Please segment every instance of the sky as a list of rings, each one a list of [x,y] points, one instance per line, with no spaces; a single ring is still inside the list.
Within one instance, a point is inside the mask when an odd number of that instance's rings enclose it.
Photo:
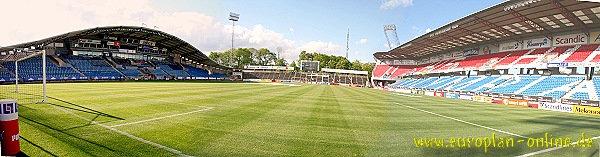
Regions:
[[[41,39],[72,31],[102,26],[141,26],[156,29],[176,36],[190,43],[207,55],[214,51],[225,51],[231,49],[232,28],[234,32],[234,46],[238,48],[246,47],[263,48],[276,52],[278,47],[282,48],[281,56],[290,62],[297,59],[301,51],[324,53],[339,56],[345,56],[346,48],[346,36],[349,28],[350,35],[348,41],[349,61],[374,62],[373,53],[389,50],[383,29],[383,25],[396,24],[399,43],[402,44],[425,33],[480,10],[502,2],[502,0],[333,0],[303,0],[299,1],[283,0],[83,0],[21,0],[3,2],[4,9],[0,9],[0,18],[4,21],[0,26],[0,46],[8,46]],[[232,27],[232,22],[228,20],[229,12],[240,13],[240,20]],[[397,47],[391,31],[387,31],[392,47]]]

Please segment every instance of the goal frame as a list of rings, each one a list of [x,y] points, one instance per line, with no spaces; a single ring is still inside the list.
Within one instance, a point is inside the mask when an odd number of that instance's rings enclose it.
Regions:
[[[47,75],[46,70],[47,70],[46,66],[47,66],[46,56],[46,52],[45,50],[41,50],[37,52],[22,58],[17,59],[14,61],[15,67],[14,72],[15,70],[15,93],[19,93],[19,82],[20,80],[18,68],[19,62],[20,62],[27,59],[40,55],[42,56],[42,100],[39,102],[37,103],[46,103],[47,101],[47,89],[46,91]]]

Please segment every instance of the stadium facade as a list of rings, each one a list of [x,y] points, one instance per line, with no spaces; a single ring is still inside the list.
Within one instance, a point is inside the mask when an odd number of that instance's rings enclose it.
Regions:
[[[181,39],[161,31],[143,27],[121,26],[110,26],[108,27],[100,27],[70,32],[36,41],[4,47],[0,47],[0,56],[2,60],[2,66],[0,70],[0,81],[7,83],[14,82],[17,75],[24,82],[42,81],[42,55],[35,55],[42,50],[46,53],[47,81],[103,80],[144,79],[228,79],[227,73],[231,68],[219,64],[210,59],[199,50]],[[17,74],[15,65],[15,61],[19,62]]]
[[[535,102],[560,102],[568,104],[581,104],[597,106],[600,95],[600,76],[596,76],[600,62],[600,3],[574,0],[518,0],[503,2],[456,20],[398,46],[387,52],[374,52],[377,63],[372,75],[374,83],[380,88],[432,95],[454,95],[458,98],[461,94],[470,99],[475,99],[471,96],[485,96],[499,100],[513,98]]]

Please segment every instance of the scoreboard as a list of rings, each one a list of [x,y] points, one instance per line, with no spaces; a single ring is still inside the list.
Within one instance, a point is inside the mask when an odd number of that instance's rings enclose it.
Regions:
[[[300,63],[301,67],[300,65],[300,70],[305,71],[317,71],[321,70],[319,68],[320,63],[321,62],[317,61],[301,60]]]

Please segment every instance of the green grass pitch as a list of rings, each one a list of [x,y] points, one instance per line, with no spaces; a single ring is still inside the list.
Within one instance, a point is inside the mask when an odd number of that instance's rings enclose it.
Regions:
[[[48,83],[48,104],[24,104],[19,107],[21,150],[31,156],[178,156],[182,155],[197,156],[516,156],[547,149],[546,147],[528,147],[526,142],[517,144],[516,140],[528,140],[508,133],[526,137],[544,137],[545,132],[554,137],[569,137],[574,141],[580,139],[582,131],[589,138],[600,136],[600,117],[557,112],[461,100],[430,97],[411,97],[396,95],[390,92],[371,89],[318,85],[289,86],[266,84],[175,82],[109,82],[105,83]],[[490,137],[492,133],[501,138],[515,138],[514,148],[489,148],[486,154],[484,148],[417,147],[413,139],[428,138],[449,138]],[[598,138],[590,148],[564,148],[542,153],[535,156],[598,156]]]

